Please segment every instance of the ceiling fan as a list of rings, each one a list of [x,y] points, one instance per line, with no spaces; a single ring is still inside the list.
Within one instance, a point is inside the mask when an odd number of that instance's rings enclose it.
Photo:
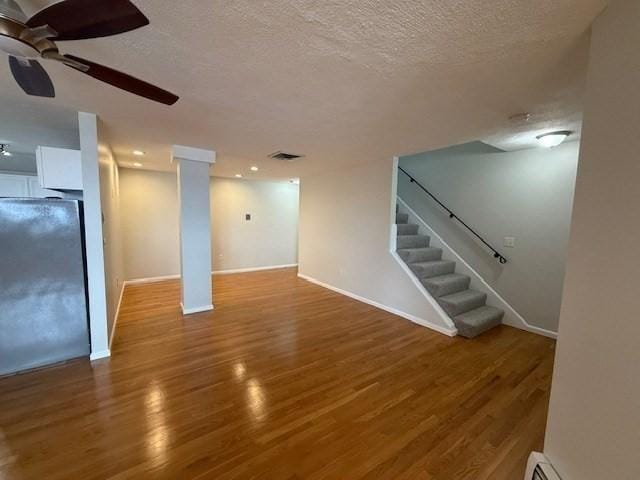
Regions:
[[[29,95],[51,98],[55,96],[54,86],[48,74],[36,58],[40,58],[56,61],[85,74],[121,89],[157,102],[173,106],[179,97],[151,84],[110,68],[76,56],[61,54],[55,42],[69,40],[80,40],[110,36],[130,31],[150,24],[147,18],[130,0],[64,0],[43,9],[28,19],[18,4],[13,0],[0,0],[0,49],[9,55],[9,65],[14,78],[21,88]]]

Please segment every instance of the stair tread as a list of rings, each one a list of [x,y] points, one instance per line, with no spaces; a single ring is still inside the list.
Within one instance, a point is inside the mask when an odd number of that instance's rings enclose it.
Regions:
[[[504,311],[495,307],[485,305],[453,317],[453,321],[457,328],[460,335],[469,338],[473,338],[501,324]]]
[[[398,235],[415,235],[419,234],[419,227],[417,224],[403,223],[405,224],[401,223],[397,225],[397,229]]]
[[[439,265],[448,265],[455,264],[455,262],[454,261],[446,260],[434,260],[432,261],[420,262],[412,263],[412,265],[419,266],[429,266],[438,264]],[[435,278],[437,277],[433,277],[431,278]]]
[[[492,306],[486,305],[458,315],[454,319],[458,321],[463,321],[469,324],[477,325],[487,318],[491,318],[496,315],[500,315],[504,314],[504,310]]]
[[[485,293],[475,290],[468,289],[462,291],[443,296],[436,298],[437,301],[450,317],[454,317],[477,308],[485,305],[487,296]]]
[[[442,284],[461,279],[465,279],[469,278],[467,275],[455,273],[451,273],[429,278],[423,281],[428,282],[435,284]]]
[[[463,291],[454,293],[441,297],[440,296],[440,300],[451,303],[457,303],[468,300],[474,298],[482,297],[486,297],[486,293],[471,289],[468,289]]]
[[[471,279],[466,275],[454,273],[445,273],[436,276],[424,278],[421,279],[422,283],[432,296],[437,299],[441,297],[468,289],[470,284]]]
[[[441,251],[441,249],[436,247],[417,247],[413,248],[404,248],[398,249],[398,252],[403,252],[412,253],[426,251]]]
[[[408,218],[409,218],[408,214],[404,213],[396,213],[396,223],[399,224],[407,224],[408,222]]]
[[[428,247],[430,242],[430,237],[426,235],[415,234],[413,235],[397,235],[397,249],[415,248],[419,248]]]

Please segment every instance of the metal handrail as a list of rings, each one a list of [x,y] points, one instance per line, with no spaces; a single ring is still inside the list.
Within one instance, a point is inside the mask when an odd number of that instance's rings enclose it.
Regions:
[[[445,205],[425,187],[410,174],[398,165],[398,169],[410,179],[411,183],[415,183],[441,207],[448,213],[450,219],[456,220],[482,242],[487,247],[494,253],[494,257],[502,264],[506,264],[507,260],[503,255],[494,248],[480,235]]]

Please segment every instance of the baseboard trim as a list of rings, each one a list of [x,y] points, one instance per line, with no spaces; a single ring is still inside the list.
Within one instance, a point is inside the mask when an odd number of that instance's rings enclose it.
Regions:
[[[221,270],[212,271],[212,275],[223,275],[239,273],[244,273],[262,271],[278,269],[291,268],[299,266],[297,263],[293,264],[275,265],[269,266],[257,267],[253,267],[237,269]]]
[[[385,305],[367,298],[323,282],[304,274],[298,273],[298,277],[309,282],[361,302],[375,307],[388,312],[435,331],[442,334],[452,337],[457,336],[457,330],[451,330],[432,323],[427,320]]]
[[[189,308],[190,309],[185,309],[181,301],[180,305],[183,315],[187,315],[209,311],[214,310],[214,306],[212,304],[199,307]]]
[[[212,275],[225,275],[239,273],[245,273],[262,271],[298,267],[297,263],[293,264],[275,265],[268,266],[243,268],[239,269],[220,270],[212,271]],[[170,275],[153,277],[141,278],[126,280],[123,285],[137,285],[141,284],[162,282],[163,281],[180,279],[182,275],[176,274]]]
[[[90,355],[90,361],[93,361],[109,357],[111,356],[111,353],[109,349],[97,352],[92,352]]]
[[[483,287],[501,303],[500,307],[508,311],[512,317],[516,319],[517,324],[514,322],[504,323],[510,326],[554,339],[557,339],[557,332],[548,330],[532,325],[523,318],[495,289],[436,232],[398,195],[396,201],[409,212],[410,216],[414,217],[419,224],[427,230],[443,244],[455,258],[455,260],[459,262],[481,283]]]
[[[143,278],[132,279],[124,281],[124,285],[136,285],[150,283],[155,283],[170,280],[180,279],[180,275],[176,274],[177,275],[170,275],[153,277]]]
[[[121,287],[119,299],[115,315],[109,342],[109,350],[111,350],[115,335],[115,333],[119,317],[124,291],[126,285],[126,281],[123,281]]]

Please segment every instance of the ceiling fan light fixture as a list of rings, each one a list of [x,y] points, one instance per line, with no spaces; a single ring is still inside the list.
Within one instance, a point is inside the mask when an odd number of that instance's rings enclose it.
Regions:
[[[50,77],[38,60],[42,59],[58,62],[88,76],[138,96],[166,105],[173,105],[178,101],[179,97],[154,85],[127,74],[76,56],[60,53],[56,42],[68,40],[82,40],[106,37],[125,33],[148,25],[150,20],[129,0],[69,0],[57,1],[27,18],[17,2],[13,0],[0,0],[0,52],[8,53],[10,70],[17,84],[27,95],[50,98],[55,98],[55,89]]]
[[[541,146],[547,148],[552,148],[558,146],[564,142],[573,132],[568,130],[563,130],[559,131],[550,132],[545,134],[539,135],[536,138]]]

